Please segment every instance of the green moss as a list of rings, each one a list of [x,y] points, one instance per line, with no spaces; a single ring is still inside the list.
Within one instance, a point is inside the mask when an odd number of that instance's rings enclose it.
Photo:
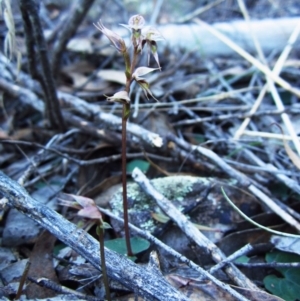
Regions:
[[[153,219],[150,219],[144,223],[140,225],[141,228],[147,231],[152,232],[155,230],[155,226],[154,221]]]
[[[173,201],[177,208],[181,210],[197,197],[198,197],[206,186],[210,183],[211,179],[193,177],[191,176],[171,176],[173,177],[168,177],[151,180],[151,182],[155,189],[165,196],[168,200]],[[158,223],[151,218],[151,212],[163,213],[152,198],[146,195],[136,183],[129,183],[127,189],[129,218],[132,223],[148,231],[153,232]],[[123,210],[122,189],[121,189],[115,193],[110,203],[112,210],[116,215],[121,216],[123,215]],[[194,191],[195,188],[201,191]]]

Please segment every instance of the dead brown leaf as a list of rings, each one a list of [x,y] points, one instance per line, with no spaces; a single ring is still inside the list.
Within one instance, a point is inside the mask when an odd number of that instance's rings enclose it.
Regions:
[[[56,239],[54,236],[47,231],[44,231],[40,236],[35,244],[35,245],[30,257],[31,264],[28,276],[36,279],[39,278],[44,277],[55,282],[59,282],[54,269],[52,255],[54,246]],[[56,292],[46,288],[40,286],[34,283],[30,283],[26,288],[26,292],[27,298],[31,299],[36,298],[48,298],[56,296]]]

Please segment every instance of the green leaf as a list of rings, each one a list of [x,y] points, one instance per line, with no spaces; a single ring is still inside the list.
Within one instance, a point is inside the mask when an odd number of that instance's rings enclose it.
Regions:
[[[191,136],[195,141],[196,143],[200,144],[206,142],[206,136],[201,134],[196,134],[194,132]]]
[[[287,201],[290,196],[290,189],[282,182],[278,182],[280,183],[276,183],[276,185],[272,185],[272,194],[276,195],[277,198],[285,202],[286,201]]]
[[[104,229],[112,229],[111,225],[110,224],[106,222],[102,222],[101,228],[102,227]]]
[[[58,256],[59,252],[63,249],[66,248],[66,245],[62,243],[60,243],[56,245],[55,246],[53,250],[54,255]]]
[[[102,227],[101,229],[101,226],[97,226],[96,228],[96,232],[98,236],[100,235]],[[102,242],[101,241],[101,243],[102,243]]]
[[[46,185],[47,187],[47,183],[44,182],[46,181],[39,181],[35,183],[34,186],[35,189],[40,189],[45,187]]]
[[[248,256],[244,255],[239,257],[233,262],[238,263],[248,263],[250,259]]]
[[[170,219],[170,218],[162,213],[158,213],[152,212],[151,214],[152,218],[161,223],[167,223]]]
[[[294,301],[299,299],[300,285],[300,270],[296,268],[276,268],[284,277],[278,277],[274,275],[269,275],[264,278],[264,282],[265,288],[275,295],[280,297],[287,301]],[[295,254],[275,250],[274,252],[266,254],[266,262],[280,262],[285,263],[296,262],[300,262],[300,256]]]
[[[290,92],[286,91],[280,93],[281,100],[282,100],[284,105],[291,105],[292,95]]]
[[[136,166],[137,167],[143,172],[146,173],[148,170],[150,166],[150,163],[144,160],[139,159],[135,159],[128,163],[126,169],[128,173],[132,173],[132,172]]]
[[[129,117],[130,115],[130,104],[126,103],[122,105],[126,106],[125,107],[124,114],[123,113],[123,117],[126,121]]]
[[[118,239],[108,240],[104,242],[104,243],[106,247],[122,255],[126,255],[127,253],[126,243],[125,238],[116,238]],[[134,238],[130,238],[131,245],[133,253],[136,254],[148,249],[150,245],[150,243],[146,240],[142,238],[136,237],[132,237]]]
[[[170,219],[170,218],[162,213],[151,213],[152,218],[161,223],[167,223]],[[213,228],[206,226],[194,223],[193,224],[198,230],[203,231],[220,232],[220,229],[214,228]]]

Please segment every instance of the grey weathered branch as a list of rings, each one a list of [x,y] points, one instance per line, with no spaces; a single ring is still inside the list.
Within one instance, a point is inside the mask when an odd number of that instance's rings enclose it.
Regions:
[[[48,52],[46,45],[38,12],[38,7],[36,2],[32,0],[21,0],[19,4],[24,23],[24,30],[28,55],[28,65],[31,76],[39,81],[43,89],[45,100],[45,116],[51,128],[63,130],[66,128],[64,120],[62,117],[53,76],[49,61]],[[41,66],[41,73],[37,70],[37,57]]]
[[[77,29],[95,0],[79,0],[74,3],[68,16],[68,20],[65,20],[63,29],[61,30],[53,52],[52,59],[52,70],[57,74],[59,68],[61,58],[64,51],[68,42],[75,33],[76,33]]]
[[[242,20],[238,20],[227,22],[222,22],[214,23],[212,27],[225,35],[232,40],[238,45],[250,53],[256,53],[255,45],[253,42],[251,33],[249,34],[250,28],[257,39],[265,55],[269,55],[274,50],[280,52],[286,45],[290,36],[294,29],[300,21],[300,17],[294,17],[290,18],[282,18],[255,20],[249,22]],[[236,56],[238,54],[208,31],[206,27],[193,24],[167,24],[156,27],[162,35],[166,39],[164,43],[160,43],[159,50],[163,53],[166,48],[174,50],[182,49],[186,51],[197,49],[200,55],[205,58],[226,57]],[[124,28],[116,27],[114,31],[123,36],[128,36],[128,32]],[[300,48],[299,40],[293,46],[295,50]]]
[[[237,180],[241,186],[245,187],[254,195],[274,212],[279,215],[282,219],[295,228],[300,232],[300,223],[294,218],[279,206],[267,195],[262,191],[245,175],[238,171],[233,168],[228,164],[220,157],[215,153],[209,149],[205,148],[201,146],[192,145],[188,143],[183,140],[169,134],[169,139],[187,151],[191,152],[195,152],[202,156],[207,158],[218,166],[228,175],[232,178]],[[270,165],[267,166],[270,167]]]
[[[242,301],[246,301],[247,299],[228,285],[228,284],[222,282],[213,276],[208,272],[195,263],[165,244],[150,233],[150,232],[142,230],[133,225],[134,224],[129,223],[130,229],[140,236],[143,237],[173,256],[183,263],[190,267],[192,269],[200,273],[200,274],[203,279],[208,279],[212,281],[215,285],[219,287],[223,290],[231,295],[237,300]],[[236,253],[226,259],[213,267],[212,272],[214,272],[218,269],[223,267],[235,258]],[[101,208],[99,208],[101,212],[120,222],[124,225],[124,220],[114,215],[111,211]]]
[[[168,216],[173,220],[183,232],[199,246],[203,248],[209,252],[213,260],[217,263],[222,261],[227,258],[220,249],[207,238],[194,226],[192,222],[175,207],[170,200],[166,199],[163,195],[154,188],[150,182],[142,172],[137,168],[135,168],[132,173],[132,176],[135,182],[139,184],[139,185],[145,193],[155,200],[158,205],[164,212]],[[229,277],[238,285],[245,288],[253,290],[258,290],[257,286],[253,283],[234,266],[234,265],[230,263],[225,269]]]
[[[194,146],[181,139],[174,137],[168,137],[172,140],[179,146],[178,151],[184,151],[206,157],[213,163],[222,169],[227,174],[231,177],[238,180],[241,185],[248,188],[254,194],[273,211],[284,219],[288,223],[300,231],[300,225],[292,216],[283,210],[277,205],[265,194],[260,193],[256,186],[252,184],[249,178],[229,165],[224,160],[211,150],[198,146]],[[109,113],[103,112],[99,105],[88,103],[78,97],[62,92],[57,92],[62,104],[69,108],[71,107],[73,111],[88,119],[93,115],[95,121],[101,125],[94,128],[99,136],[105,134],[105,130],[120,130],[121,126],[121,118]],[[9,94],[19,98],[24,103],[32,107],[37,111],[42,112],[44,107],[43,102],[30,90],[11,83],[3,79],[0,82],[0,88]],[[161,148],[165,148],[166,144],[162,137],[157,134],[147,130],[137,124],[129,123],[127,128],[127,132],[134,136],[134,142],[143,144],[147,146],[153,146]],[[277,179],[285,184],[298,194],[299,192],[299,186],[296,181],[283,175],[274,172],[273,176],[277,177]],[[35,82],[22,72],[20,72],[20,78],[22,78],[23,86],[31,87],[35,87]],[[259,167],[267,165],[259,159],[255,159],[254,161]],[[11,67],[9,63],[2,59],[0,54],[0,62],[5,66]],[[269,164],[266,166],[270,169],[276,169],[273,165]],[[184,155],[189,161],[190,156]],[[202,165],[208,163],[202,162]]]
[[[99,245],[97,241],[83,230],[79,229],[56,212],[48,207],[40,203],[31,197],[24,188],[0,171],[0,196],[7,199],[7,204],[11,207],[13,207],[32,219],[82,256],[96,268],[100,270]],[[124,285],[124,286],[149,300],[176,301],[180,300],[185,301],[190,300],[179,292],[166,281],[163,277],[137,265],[130,260],[106,248],[105,253],[108,276]]]

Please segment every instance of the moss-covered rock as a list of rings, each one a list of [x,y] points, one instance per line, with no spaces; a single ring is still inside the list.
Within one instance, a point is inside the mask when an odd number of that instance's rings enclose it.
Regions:
[[[191,220],[195,223],[212,227],[217,227],[222,230],[226,229],[235,222],[241,218],[225,200],[220,189],[221,184],[225,189],[229,197],[247,214],[251,216],[255,212],[258,207],[256,202],[253,202],[253,198],[239,189],[234,181],[225,181],[221,182],[213,178],[208,178],[185,176],[180,175],[154,179],[150,181],[154,187],[168,199],[180,210],[193,206],[197,207],[190,213]],[[152,218],[152,213],[163,213],[154,200],[145,194],[137,184],[133,183],[129,183],[127,188],[129,215],[130,222],[139,227],[150,232],[154,232],[163,225]],[[111,208],[114,214],[123,218],[123,210],[122,189],[119,189],[114,195],[110,203]],[[123,228],[120,224],[112,222],[113,226],[117,232],[123,232]]]

